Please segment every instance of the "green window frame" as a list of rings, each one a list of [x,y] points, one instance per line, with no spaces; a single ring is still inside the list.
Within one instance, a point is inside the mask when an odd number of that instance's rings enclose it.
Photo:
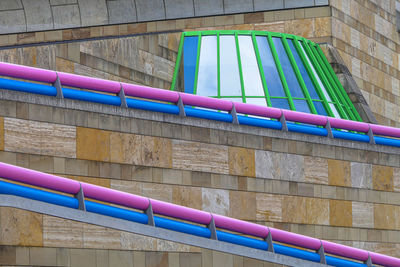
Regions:
[[[171,86],[170,90],[178,90],[177,86],[179,77],[183,72],[181,71],[185,37],[194,36],[198,36],[198,44],[193,89],[195,95],[197,91],[202,37],[211,35],[217,37],[217,93],[215,98],[227,99],[234,101],[257,103],[265,103],[268,107],[273,107],[273,102],[286,101],[289,109],[296,111],[296,103],[306,103],[308,111],[313,114],[319,114],[323,113],[329,116],[358,121],[362,121],[361,118],[325,56],[319,45],[303,37],[290,34],[261,31],[219,30],[217,31],[194,31],[182,33]],[[238,68],[242,95],[238,96],[221,95],[221,50],[220,37],[224,35],[234,36],[235,42]],[[247,36],[251,39],[262,84],[264,96],[247,95],[245,88],[243,74],[243,59],[240,54],[239,41],[239,36]],[[267,75],[264,71],[262,64],[262,60],[256,38],[260,36],[265,37],[268,43],[285,95],[286,96],[271,96],[268,88]],[[280,39],[287,57],[290,63],[290,67],[293,71],[304,97],[293,97],[290,92],[280,57],[277,51],[273,40],[277,41],[276,37]],[[313,94],[317,93],[319,99],[311,97],[299,67],[296,62],[300,59],[302,63],[302,70],[304,74],[304,68],[308,74],[307,82],[310,86],[310,79],[314,89]],[[293,57],[295,51],[297,58]],[[289,42],[292,42],[289,47]]]

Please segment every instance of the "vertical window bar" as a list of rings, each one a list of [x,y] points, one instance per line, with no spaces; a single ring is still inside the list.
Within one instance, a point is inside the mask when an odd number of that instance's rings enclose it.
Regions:
[[[347,115],[342,108],[339,103],[336,96],[333,91],[324,71],[322,69],[318,60],[314,54],[312,49],[310,47],[307,40],[304,40],[303,42],[305,50],[318,74],[321,80],[324,84],[327,91],[329,95],[332,99],[338,112],[341,117],[341,118],[346,119],[348,118]]]
[[[244,82],[242,68],[241,60],[240,55],[239,43],[238,38],[238,34],[239,33],[235,32],[235,39],[236,49],[237,53],[238,63],[240,78],[241,87],[242,93],[242,97],[243,103],[246,103],[245,91],[244,86]]]
[[[195,76],[194,81],[193,94],[197,94],[197,85],[198,79],[199,65],[200,53],[201,47],[201,43],[202,35],[200,31],[198,34],[198,46],[197,50],[196,65]]]
[[[179,69],[181,62],[183,50],[183,46],[185,34],[186,33],[182,32],[180,40],[179,48],[176,60],[176,62],[173,77],[173,79],[171,85],[170,90],[175,91],[176,81],[178,77],[179,73]]]
[[[254,31],[252,34],[252,39],[254,47],[257,60],[261,78],[268,106],[270,107],[272,106],[268,89],[264,72],[260,57],[258,45],[256,39]]]
[[[329,116],[334,117],[334,115],[322,90],[310,66],[311,62],[308,61],[306,57],[305,52],[301,47],[301,45],[298,39],[295,35],[294,40],[294,45],[309,75],[316,89],[318,94],[323,101],[324,106]]]
[[[354,118],[354,120],[362,121],[361,117],[359,115],[350,99],[337,77],[333,69],[329,63],[324,55],[322,50],[318,44],[316,48],[320,55],[328,70],[336,84],[337,88],[338,86],[339,91],[343,97],[344,101],[343,104],[345,104],[350,111]]]
[[[278,55],[276,51],[275,46],[273,42],[271,34],[268,31],[268,39],[269,45],[271,49],[272,54],[275,61],[276,66],[285,92],[287,97],[288,97],[288,102],[291,110],[296,110],[294,104],[293,100],[288,87],[279,59]]]
[[[220,67],[220,34],[218,31],[217,36],[217,95],[219,99],[221,96],[221,90]]]
[[[290,48],[287,42],[286,36],[282,36],[282,42],[284,46],[286,52],[288,56],[296,76],[304,95],[307,100],[308,105],[310,109],[313,114],[317,114],[317,112],[311,98],[307,88],[302,77],[297,65]]]
[[[313,43],[310,47],[322,68],[330,84],[333,89],[333,93],[334,93],[336,97],[336,101],[335,102],[339,105],[346,115],[348,120],[356,120],[354,116],[350,111],[347,106],[345,101],[333,79],[327,67],[324,63],[323,60],[324,56],[321,56],[318,51],[315,45]]]

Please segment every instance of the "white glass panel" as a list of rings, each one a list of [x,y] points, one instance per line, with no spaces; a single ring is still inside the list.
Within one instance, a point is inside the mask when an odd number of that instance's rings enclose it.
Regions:
[[[238,64],[237,53],[236,48],[235,37],[232,35],[221,35],[220,38],[220,89],[221,96],[240,96],[242,95]]]
[[[238,36],[241,62],[245,92],[246,96],[265,96],[259,70],[257,62],[253,44],[251,36],[245,36],[241,35],[243,36]]]
[[[198,78],[196,94],[204,96],[217,96],[217,36],[203,36],[201,40],[201,44],[199,64]]]
[[[247,103],[263,106],[267,106],[266,99],[264,98],[246,98],[246,103]]]
[[[243,102],[242,98],[221,98],[221,99],[229,101],[237,102],[241,102],[242,103]]]
[[[309,65],[310,66],[313,73],[316,78],[319,85],[325,97],[328,102],[332,102],[332,101],[324,86],[312,64],[308,56],[303,47],[302,41],[300,47],[302,50]],[[336,118],[341,118],[338,112],[333,104],[329,104],[330,107],[333,113]]]

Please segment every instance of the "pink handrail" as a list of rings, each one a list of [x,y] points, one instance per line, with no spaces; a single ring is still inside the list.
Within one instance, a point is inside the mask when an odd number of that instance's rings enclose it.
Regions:
[[[336,255],[350,258],[362,261],[366,261],[368,258],[368,251],[339,244],[328,241],[322,240],[323,247],[324,247],[324,252]]]
[[[49,83],[53,83],[57,80],[57,75],[55,71],[25,66],[8,63],[0,62],[0,75],[5,76],[9,76],[11,77],[24,79],[36,81]]]
[[[228,230],[234,231],[240,233],[251,235],[263,238],[266,238],[269,232],[268,227],[257,224],[244,221],[224,216],[216,214],[212,214],[216,227],[222,228]]]
[[[251,115],[273,118],[278,119],[280,118],[282,114],[282,110],[280,109],[275,108],[267,107],[251,104],[236,102],[234,102],[234,105],[237,112],[240,113]]]
[[[124,90],[124,92],[126,96],[130,96],[150,99],[176,103],[178,102],[179,96],[178,92],[161,89],[154,88],[140,85],[124,83],[121,83]]]
[[[183,102],[183,104],[188,105],[201,107],[219,110],[230,111],[231,111],[233,106],[231,101],[220,99],[213,98],[202,96],[184,93],[179,93],[180,96]]]
[[[106,80],[73,74],[61,72],[56,72],[59,78],[62,85],[65,85],[79,88],[88,89],[99,91],[107,92],[116,94],[120,92],[121,84],[115,81]]]

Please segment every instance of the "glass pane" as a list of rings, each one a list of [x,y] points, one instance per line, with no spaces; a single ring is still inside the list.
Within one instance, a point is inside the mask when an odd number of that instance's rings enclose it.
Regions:
[[[296,111],[308,113],[311,113],[308,105],[306,100],[301,100],[295,99],[293,100]]]
[[[233,35],[224,35],[220,37],[220,90],[221,96],[240,96],[242,95],[238,64],[236,47],[235,38]]]
[[[183,68],[184,76],[184,92],[193,94],[194,82],[197,56],[198,38],[197,36],[192,36],[190,37],[185,37],[184,41],[183,50],[183,64],[184,70]]]
[[[263,106],[267,106],[266,99],[264,98],[246,98],[246,103],[247,103]]]
[[[245,92],[246,96],[265,96],[264,92],[257,61],[251,36],[238,36],[240,53],[242,68],[243,77]]]
[[[283,88],[279,74],[277,70],[273,56],[271,52],[267,37],[261,36],[257,36],[256,38],[260,55],[262,65],[266,81],[267,86],[270,96],[279,96],[284,97],[286,96]]]
[[[312,99],[320,99],[319,95],[317,93],[313,83],[304,65],[293,44],[294,40],[288,39],[287,39],[289,46],[297,65],[305,84]]]
[[[196,94],[204,96],[217,96],[217,36],[203,36],[201,40],[201,44],[199,64],[199,69],[197,86],[197,90]]]
[[[221,99],[229,101],[237,102],[241,102],[242,103],[243,102],[242,98],[221,98]]]
[[[321,115],[327,116],[327,113],[324,106],[323,107],[323,103],[318,101],[313,101],[313,103],[315,107],[318,114]]]
[[[329,105],[333,113],[335,118],[341,118],[341,117],[337,110],[335,105],[333,103],[329,103]]]
[[[271,98],[271,101],[272,107],[286,109],[290,109],[290,107],[288,103],[287,99],[277,99]]]
[[[272,37],[273,41],[284,73],[288,87],[292,97],[295,97],[304,98],[304,96],[293,69],[280,38]]]

